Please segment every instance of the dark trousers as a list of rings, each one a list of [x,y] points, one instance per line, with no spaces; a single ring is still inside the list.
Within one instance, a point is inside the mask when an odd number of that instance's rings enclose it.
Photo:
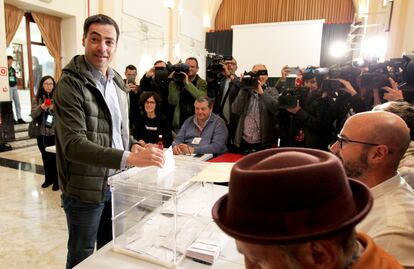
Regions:
[[[37,137],[37,143],[39,150],[40,150],[43,162],[45,177],[45,182],[50,183],[52,183],[57,186],[58,184],[57,172],[56,163],[56,154],[54,153],[46,152],[45,148],[49,146],[51,146],[55,145],[55,136],[42,136],[42,135]]]
[[[68,247],[67,261],[66,268],[71,269],[89,256],[93,254],[96,242],[97,250],[112,240],[111,201],[111,194],[109,188],[105,190],[104,201],[100,203],[89,203],[83,202],[76,198],[67,195],[63,193],[62,195],[63,203],[67,221],[69,236],[67,247]]]
[[[251,153],[259,151],[265,149],[270,148],[270,146],[265,146],[260,143],[251,144],[247,142],[242,138],[241,141],[240,146],[237,153],[246,155]]]

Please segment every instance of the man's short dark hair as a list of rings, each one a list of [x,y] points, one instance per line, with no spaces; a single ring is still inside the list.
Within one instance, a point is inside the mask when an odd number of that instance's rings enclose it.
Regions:
[[[154,66],[158,64],[158,63],[162,63],[167,64],[162,60],[157,60],[156,62],[155,60]]]
[[[125,71],[130,70],[137,70],[137,68],[133,65],[128,65],[127,67],[126,65]]]
[[[110,17],[106,15],[102,14],[96,14],[98,15],[93,15],[87,18],[86,19],[84,23],[83,31],[83,37],[86,37],[87,34],[89,29],[90,25],[95,23],[97,24],[106,25],[110,25],[114,26],[115,29],[117,34],[116,38],[116,42],[118,42],[119,38],[120,32],[119,28],[116,22]]]
[[[195,61],[198,69],[199,66],[198,63],[198,60],[194,57],[188,57],[186,60],[186,61],[191,60]]]
[[[195,103],[197,102],[201,103],[202,102],[206,102],[208,103],[208,107],[211,108],[212,108],[212,103],[213,105],[212,99],[207,97],[208,96],[199,96],[201,97],[197,97],[195,101]]]
[[[7,58],[7,60],[14,60],[12,56],[8,55]]]

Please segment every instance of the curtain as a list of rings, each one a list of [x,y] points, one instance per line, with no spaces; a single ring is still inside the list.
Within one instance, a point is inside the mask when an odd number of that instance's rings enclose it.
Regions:
[[[7,48],[10,44],[20,24],[24,14],[24,11],[16,7],[11,5],[5,4],[5,16],[6,36],[6,46]]]
[[[351,24],[324,24],[323,27],[321,47],[320,62],[320,66],[324,67],[328,67],[339,63],[337,58],[334,58],[329,54],[331,45],[336,42],[340,41],[342,42],[346,42],[347,37],[350,30]],[[352,55],[348,54],[344,58],[340,59],[340,64],[344,63],[350,59]]]
[[[55,79],[59,80],[61,73],[61,19],[57,17],[40,13],[35,12],[31,12],[34,20],[38,26],[46,46],[50,54],[55,60]]]
[[[352,0],[223,0],[215,19],[215,30],[227,30],[233,25],[263,23],[291,21],[308,20],[325,19],[325,23],[352,23],[354,17],[355,9]]]
[[[230,31],[212,32],[210,32],[206,33],[206,42],[205,46],[206,50],[210,53],[214,53],[222,55],[226,55],[228,56],[232,55],[232,51],[233,33],[231,29]]]

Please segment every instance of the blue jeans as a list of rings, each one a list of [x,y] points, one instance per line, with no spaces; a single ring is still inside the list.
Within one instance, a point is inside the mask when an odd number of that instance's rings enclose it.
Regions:
[[[83,202],[76,198],[70,197],[63,193],[62,195],[64,211],[66,215],[69,235],[67,260],[66,268],[69,269],[75,266],[94,253],[95,243],[96,243],[97,250],[112,240],[111,204],[111,195],[109,187],[105,192],[104,202],[98,203],[89,203]]]

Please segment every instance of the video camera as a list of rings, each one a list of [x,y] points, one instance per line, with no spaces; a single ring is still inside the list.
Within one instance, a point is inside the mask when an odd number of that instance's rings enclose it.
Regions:
[[[224,67],[225,61],[232,60],[232,56],[225,56],[218,54],[212,53],[208,53],[210,54],[207,54],[208,59],[210,59],[210,63],[207,65],[206,72],[206,77],[208,81],[212,81],[216,80],[217,81],[221,80],[224,76],[223,71],[224,73]]]
[[[241,88],[246,90],[255,89],[257,88],[259,83],[258,80],[260,75],[268,75],[268,74],[267,70],[259,70],[256,72],[251,71],[247,72],[245,71],[241,80],[241,85],[240,83]]]
[[[305,94],[305,93],[309,91],[309,87],[299,87],[295,88],[284,88],[278,89],[280,92],[278,100],[279,102],[279,106],[281,109],[292,108],[296,107],[297,105],[298,99],[300,102]]]
[[[401,58],[392,58],[388,61],[380,62],[372,62],[368,64],[368,71],[361,74],[361,87],[368,89],[377,88],[381,88],[387,86],[391,86],[389,79],[390,77],[395,81],[401,86],[406,84],[409,88],[414,86],[414,55],[405,55]]]
[[[183,63],[180,62],[173,65],[171,62],[167,62],[167,66],[165,68],[163,67],[155,67],[155,77],[154,75],[155,80],[159,81],[163,81],[168,80],[169,75],[173,72],[175,72],[172,77],[173,80],[178,83],[182,83],[185,79],[185,75],[180,72],[186,73],[189,71],[189,67],[187,64]]]

